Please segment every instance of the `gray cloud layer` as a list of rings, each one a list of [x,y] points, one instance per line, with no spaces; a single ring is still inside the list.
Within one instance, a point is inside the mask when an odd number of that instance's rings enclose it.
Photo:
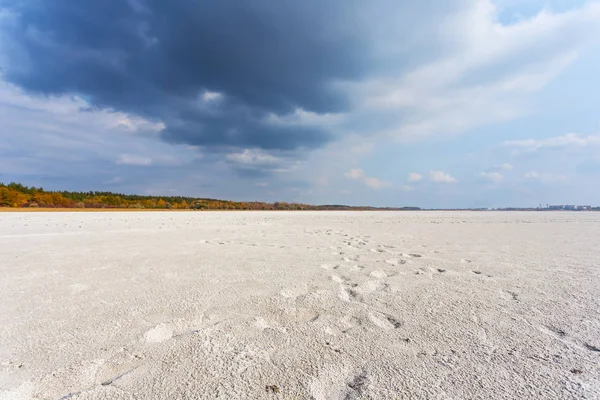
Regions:
[[[332,139],[331,134],[317,127],[271,126],[263,122],[268,113],[285,114],[299,108],[320,113],[341,111],[348,107],[347,99],[331,87],[331,81],[356,79],[362,74],[369,51],[346,9],[353,9],[350,3],[339,1],[324,3],[316,1],[185,1],[130,0],[126,1],[87,0],[82,2],[56,0],[51,2],[26,1],[9,8],[13,17],[4,27],[5,49],[11,62],[2,66],[5,79],[30,91],[48,94],[81,93],[95,106],[107,107],[165,121],[163,138],[168,141],[210,146],[251,146],[269,149],[315,148]],[[201,96],[206,91],[223,93],[223,97],[212,104],[203,104]]]
[[[254,147],[277,150],[292,150],[321,147],[336,137],[324,126],[276,125],[264,123],[268,115],[287,115],[299,109],[316,113],[337,113],[351,110],[354,100],[336,84],[342,82],[359,82],[371,76],[392,71],[395,75],[434,54],[440,55],[446,47],[442,33],[433,36],[430,26],[438,26],[448,14],[463,8],[465,0],[435,0],[422,4],[390,0],[366,2],[356,0],[306,1],[240,0],[221,1],[157,0],[16,1],[8,0],[0,30],[3,37],[0,46],[0,68],[5,79],[31,92],[48,94],[79,93],[97,107],[109,108],[163,121],[167,125],[162,137],[165,141],[212,147]],[[201,101],[205,91],[222,94],[217,101]]]

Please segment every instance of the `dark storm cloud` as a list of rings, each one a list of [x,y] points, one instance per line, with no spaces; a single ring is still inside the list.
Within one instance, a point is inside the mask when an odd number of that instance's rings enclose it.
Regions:
[[[3,29],[8,62],[1,66],[5,79],[33,92],[48,94],[79,93],[97,107],[107,107],[165,121],[166,127],[162,137],[168,141],[210,146],[255,147],[290,150],[302,147],[317,148],[333,137],[316,128],[271,126],[263,122],[268,113],[285,114],[299,107],[314,112],[335,112],[347,109],[347,99],[332,89],[331,81],[359,78],[365,68],[363,60],[368,59],[368,47],[354,32],[358,32],[351,19],[353,3],[349,1],[310,1],[231,0],[227,1],[91,0],[54,0],[50,1],[11,1],[10,11],[14,18]],[[200,97],[204,91],[224,93],[217,112],[207,112]]]
[[[268,150],[293,150],[300,145],[306,147],[313,148],[332,138],[330,133],[317,127],[287,126],[283,128],[265,123],[262,113],[253,113],[249,114],[229,107],[217,114],[194,111],[183,112],[183,118],[170,124],[169,129],[162,133],[162,138],[169,142],[205,146],[234,146],[251,147],[257,144],[262,148]]]

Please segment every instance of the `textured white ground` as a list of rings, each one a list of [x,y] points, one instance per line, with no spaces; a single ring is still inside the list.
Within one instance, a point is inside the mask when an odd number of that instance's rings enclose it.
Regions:
[[[224,212],[125,213],[0,213],[0,399],[550,399],[600,399],[600,213],[458,213]]]

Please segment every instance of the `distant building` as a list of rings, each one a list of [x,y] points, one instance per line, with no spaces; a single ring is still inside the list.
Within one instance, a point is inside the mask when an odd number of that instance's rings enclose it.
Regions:
[[[592,209],[591,205],[550,205],[549,204],[548,209],[553,210],[560,210],[579,211],[585,211],[590,210]]]

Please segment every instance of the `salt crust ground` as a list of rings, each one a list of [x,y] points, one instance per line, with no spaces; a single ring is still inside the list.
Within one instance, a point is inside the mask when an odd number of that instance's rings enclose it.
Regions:
[[[120,213],[7,213],[0,216],[0,399],[531,399],[600,399],[600,213],[414,213],[271,212]]]

